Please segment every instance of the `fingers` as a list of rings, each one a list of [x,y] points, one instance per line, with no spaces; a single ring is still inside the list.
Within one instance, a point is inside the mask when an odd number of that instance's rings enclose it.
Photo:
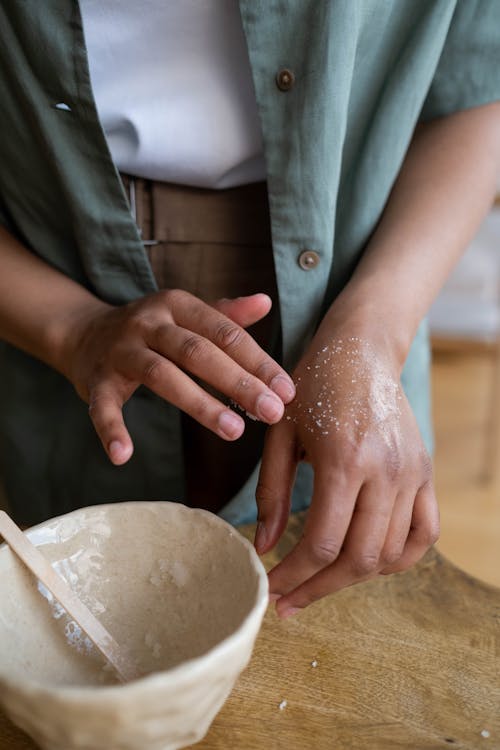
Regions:
[[[353,517],[342,553],[347,559],[351,574],[351,583],[377,572],[380,568],[380,563],[393,511],[395,500],[395,491],[391,486],[382,481],[372,481],[361,488]]]
[[[320,468],[315,472],[313,498],[308,513],[303,536],[297,545],[269,575],[270,592],[279,595],[286,594],[327,566],[331,565],[339,556],[352,516],[360,487],[360,481],[356,479],[349,479],[341,472],[325,468]]]
[[[355,511],[341,552],[330,565],[325,566],[295,588],[284,592],[277,604],[277,611],[280,616],[287,617],[326,595],[358,582],[365,581],[381,573],[387,574],[406,570],[421,559],[431,544],[436,541],[439,533],[439,516],[432,484],[428,483],[417,492],[416,496],[400,494],[394,503],[380,501],[381,487],[377,493],[374,487],[363,487],[359,495]],[[274,583],[270,591],[275,589]]]
[[[268,314],[272,305],[271,299],[268,295],[261,293],[232,299],[222,299],[218,300],[212,304],[214,308],[240,326],[246,328],[252,325],[260,320]]]
[[[142,383],[159,396],[185,412],[198,422],[226,440],[234,440],[240,437],[244,430],[245,426],[244,420],[237,414],[208,393],[172,362],[159,355],[146,350],[138,352],[133,362],[134,378],[138,383]]]
[[[172,363],[158,355],[153,361],[150,356],[142,353],[135,358],[135,365],[141,373],[141,378],[136,378],[136,384],[142,382],[159,396],[181,409],[225,440],[231,441],[240,437],[245,427],[244,420],[200,387],[187,375]],[[117,383],[111,380],[101,383],[92,390],[89,399],[89,413],[97,433],[111,461],[116,465],[121,465],[129,459],[133,451],[132,441],[124,423],[122,412],[123,403],[131,394],[122,397]]]
[[[258,522],[256,535],[254,543],[258,553],[262,554],[274,547],[286,527],[290,511],[292,489],[295,477],[297,462],[296,450],[293,435],[288,425],[283,422],[267,430],[260,473],[256,493],[256,498],[258,509]]]
[[[175,290],[166,293],[169,297],[174,318],[178,326],[193,332],[210,341],[244,369],[267,385],[285,404],[290,402],[295,396],[295,387],[290,377],[255,341],[243,328],[211,307],[185,292]]]
[[[239,324],[248,325],[259,319],[269,311],[272,302],[267,295],[260,294],[236,300],[222,300],[215,304],[236,318],[237,322],[182,290],[166,290],[129,305],[106,311],[81,338],[82,342],[72,381],[78,393],[90,403],[90,414],[96,430],[111,460],[117,465],[127,462],[133,451],[133,445],[123,420],[122,411],[123,404],[141,383],[226,440],[235,440],[244,432],[244,422],[241,417],[199,386],[190,375],[197,376],[232,399],[248,412],[270,424],[277,422],[282,418],[285,403],[295,396],[295,386],[286,372],[264,352]]]
[[[110,383],[102,383],[91,391],[89,401],[89,415],[106,452],[114,465],[121,465],[127,462],[133,453],[133,444],[123,419],[122,410],[124,399],[120,397],[117,387]]]
[[[380,561],[382,569],[378,572],[383,573],[385,569],[395,564],[402,557],[411,528],[413,508],[415,500],[415,492],[406,491],[398,493],[394,506],[392,516],[383,549],[380,557]]]
[[[410,530],[401,556],[392,564],[385,567],[380,573],[389,574],[408,569],[421,559],[430,546],[436,543],[439,537],[440,530],[439,511],[434,489],[432,482],[428,482],[417,493],[414,504]]]
[[[208,339],[198,334],[177,325],[168,324],[153,330],[146,342],[154,351],[159,352],[180,367],[197,376],[233,400],[244,409],[268,424],[276,423],[282,418],[284,410],[283,401],[258,378],[250,374],[227,354]],[[159,365],[159,370],[166,373],[165,369]]]
[[[388,489],[373,482],[362,487],[357,498],[347,495],[344,502],[352,508],[356,505],[345,540],[337,538],[331,527],[316,530],[316,536],[309,539],[303,559],[287,561],[290,566],[293,561],[293,566],[287,573],[287,583],[294,583],[295,589],[282,589],[283,597],[277,605],[278,614],[285,615],[291,609],[302,608],[326,595],[376,574],[379,568],[380,555],[384,545],[390,521],[394,498],[383,494]],[[301,573],[301,579],[297,582],[296,573],[299,569]],[[310,549],[314,550],[311,557]],[[275,585],[273,580],[272,592]],[[344,500],[339,498],[340,504]]]
[[[379,562],[390,521],[393,499],[385,497],[381,494],[385,488],[372,483],[363,486],[359,493],[349,530],[339,555],[328,564],[328,557],[318,560],[316,573],[279,599],[276,608],[279,616],[285,617],[295,613],[322,597],[358,582],[369,579],[377,574],[380,566]]]

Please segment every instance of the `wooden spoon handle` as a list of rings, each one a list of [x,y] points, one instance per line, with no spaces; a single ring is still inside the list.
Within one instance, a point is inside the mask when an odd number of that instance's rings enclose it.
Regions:
[[[99,621],[95,617],[65,581],[58,575],[44,555],[38,550],[5,512],[0,510],[0,534],[10,547],[28,568],[46,587],[58,601],[70,617],[74,619],[104,657],[113,667],[122,682],[130,681],[140,676],[129,657]]]

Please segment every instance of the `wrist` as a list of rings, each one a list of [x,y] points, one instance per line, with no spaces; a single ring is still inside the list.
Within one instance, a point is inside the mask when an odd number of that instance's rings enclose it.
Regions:
[[[366,341],[379,352],[386,361],[390,362],[395,372],[400,373],[405,362],[419,322],[408,317],[408,308],[399,305],[380,290],[368,289],[361,285],[355,287],[348,285],[332,304],[320,326],[318,333],[328,336],[333,331],[335,336],[355,336],[361,340]]]
[[[75,354],[78,350],[85,332],[96,318],[114,307],[90,295],[87,299],[72,307],[56,317],[52,323],[47,328],[47,342],[46,346],[48,353],[47,362],[55,369],[66,377],[71,380],[72,364]]]

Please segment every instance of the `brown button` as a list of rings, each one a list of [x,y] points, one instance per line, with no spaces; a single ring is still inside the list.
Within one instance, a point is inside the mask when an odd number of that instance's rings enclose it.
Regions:
[[[281,91],[286,91],[290,90],[293,86],[295,82],[295,75],[290,69],[284,68],[277,72],[276,79],[276,83],[278,87]]]
[[[302,269],[307,271],[317,267],[320,261],[320,257],[318,253],[314,251],[307,250],[299,254],[298,261],[299,265]]]

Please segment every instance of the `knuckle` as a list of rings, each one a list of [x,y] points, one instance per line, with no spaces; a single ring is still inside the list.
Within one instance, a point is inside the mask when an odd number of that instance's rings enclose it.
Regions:
[[[230,321],[222,321],[217,326],[214,333],[214,342],[220,349],[225,350],[238,347],[242,342],[245,336],[244,331]]]
[[[432,480],[433,476],[433,469],[432,460],[427,451],[423,451],[421,455],[421,473],[423,477],[425,484],[429,484]]]
[[[358,447],[349,442],[347,442],[344,447],[343,466],[343,471],[348,478],[357,477],[363,470],[365,463],[362,453]]]
[[[335,540],[326,538],[311,542],[304,540],[308,558],[314,566],[325,567],[333,563],[338,558],[340,551],[340,545]]]
[[[258,362],[256,366],[254,371],[256,376],[257,377],[264,382],[268,382],[275,374],[279,374],[279,370],[274,362],[270,358],[266,358]]]
[[[249,388],[252,383],[252,379],[246,375],[243,375],[238,378],[236,385],[237,389],[245,391]]]
[[[158,294],[158,299],[164,304],[168,307],[175,307],[182,299],[182,298],[188,293],[178,289],[162,289]]]
[[[256,489],[256,497],[258,503],[274,503],[277,499],[277,493],[273,488],[266,484],[261,480],[259,480]],[[263,519],[259,517],[259,521]]]
[[[162,373],[161,360],[156,358],[149,361],[144,367],[142,375],[142,381],[147,387],[154,386],[160,381],[162,377]]]
[[[132,333],[141,335],[145,332],[150,330],[154,325],[153,315],[149,309],[138,308],[132,310],[126,320],[125,325],[128,330]]]
[[[380,567],[379,555],[369,551],[365,551],[351,559],[351,568],[354,574],[358,578],[362,578],[372,574]]]
[[[394,564],[401,558],[403,551],[403,546],[397,546],[389,547],[383,550],[380,556],[380,562],[381,566],[385,568]]]
[[[97,419],[106,411],[115,406],[115,400],[108,394],[91,394],[88,407],[88,413],[93,420]]]
[[[392,449],[386,458],[385,469],[387,478],[391,484],[397,483],[400,480],[404,473],[404,463],[401,455],[396,449]]]
[[[237,397],[240,395],[248,392],[251,385],[252,385],[253,379],[249,376],[245,374],[241,374],[237,379],[234,389],[235,396]]]
[[[424,541],[429,547],[436,543],[439,539],[440,535],[440,526],[439,521],[434,521],[429,524],[425,531],[424,536]]]
[[[197,362],[203,357],[206,352],[206,341],[200,336],[196,334],[191,334],[182,343],[180,347],[180,358],[182,362]]]
[[[98,418],[100,410],[101,410],[101,405],[98,400],[92,400],[89,404],[88,409],[88,413],[92,420],[94,420]]]

